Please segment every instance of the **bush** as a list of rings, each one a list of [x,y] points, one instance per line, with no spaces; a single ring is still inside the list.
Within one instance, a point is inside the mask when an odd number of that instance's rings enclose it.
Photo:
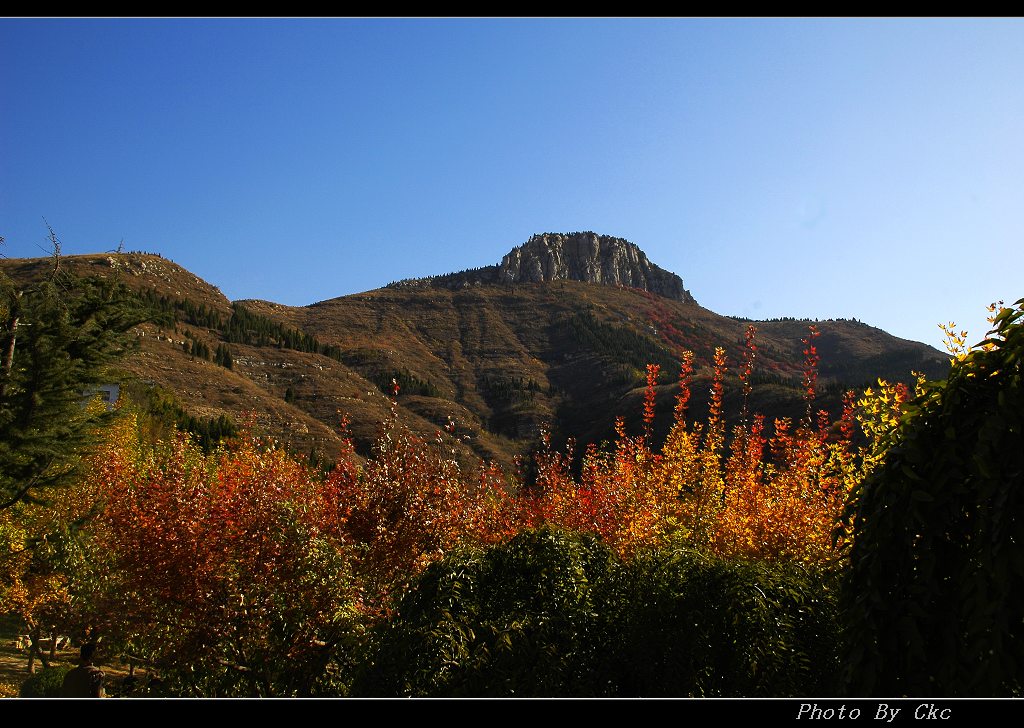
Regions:
[[[369,657],[352,691],[355,695],[395,696],[591,696],[608,694],[595,668],[601,652],[609,643],[610,618],[598,592],[613,558],[610,550],[592,537],[547,528],[523,532],[506,543],[486,549],[467,549],[429,566],[398,605],[397,616],[377,629]]]
[[[836,694],[839,631],[836,578],[831,572],[794,563],[774,563],[715,557],[681,546],[653,550],[618,568],[616,594],[610,601],[620,605],[619,634],[608,676],[622,696],[687,697],[775,697]]]
[[[396,617],[376,629],[370,653],[353,688],[353,695],[394,696],[775,696],[835,694],[839,630],[833,577],[827,572],[790,564],[767,564],[710,557],[680,546],[655,550],[625,562],[593,536],[544,528],[521,533],[505,544],[455,553],[428,568],[398,605]]]
[[[856,490],[850,507],[855,531],[845,595],[852,650],[844,662],[846,684],[855,695],[992,696],[1020,695],[1024,681],[1024,500],[1024,391],[1021,362],[1024,358],[1024,298],[994,318],[996,326],[988,340],[954,362],[947,380],[930,385],[910,404],[892,438],[885,460]]]
[[[29,677],[21,686],[19,697],[26,698],[59,698],[65,675],[73,668],[63,665],[45,668]]]

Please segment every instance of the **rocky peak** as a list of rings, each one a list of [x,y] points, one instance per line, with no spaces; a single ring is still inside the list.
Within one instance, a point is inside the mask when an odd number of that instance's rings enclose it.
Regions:
[[[515,248],[504,257],[498,267],[499,280],[506,283],[569,280],[627,286],[641,289],[673,299],[689,302],[695,300],[684,287],[680,277],[653,264],[639,247],[624,239],[601,235],[591,232],[547,233],[534,235],[524,244]]]
[[[693,296],[684,288],[680,277],[653,264],[639,247],[624,239],[601,235],[591,232],[547,233],[534,235],[525,243],[513,249],[496,265],[425,278],[402,280],[388,285],[392,287],[411,287],[434,286],[456,290],[479,285],[529,283],[568,280],[632,287],[684,302],[694,302]]]

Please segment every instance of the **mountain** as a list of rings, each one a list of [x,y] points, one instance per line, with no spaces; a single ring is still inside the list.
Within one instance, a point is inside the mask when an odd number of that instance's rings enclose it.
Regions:
[[[295,308],[261,300],[230,301],[214,286],[159,255],[137,253],[64,257],[62,267],[66,272],[121,282],[152,312],[153,322],[137,328],[138,349],[121,367],[127,391],[148,402],[172,400],[178,415],[209,422],[226,416],[237,423],[253,412],[260,427],[294,449],[330,458],[340,443],[338,426],[345,415],[358,450],[365,453],[392,410],[392,380],[400,384],[396,414],[409,427],[427,437],[441,436],[471,461],[481,457],[510,467],[515,456],[532,448],[543,428],[590,443],[610,437],[616,414],[626,416],[629,427],[638,428],[646,363],[660,364],[658,433],[668,429],[681,349],[693,350],[697,361],[691,412],[701,417],[714,347],[725,347],[732,367],[738,362],[748,321],[719,315],[696,304],[678,276],[653,265],[634,243],[589,233],[535,235],[491,267],[395,283],[384,288]],[[911,369],[940,377],[948,367],[946,355],[924,344],[903,340],[854,320],[817,321],[821,334],[815,343],[821,356],[819,403],[837,414],[842,390],[872,384],[877,377],[909,381]],[[802,415],[800,377],[808,320],[756,321],[758,348],[752,407],[770,417]],[[47,274],[50,259],[0,260],[0,267],[18,282]],[[739,413],[736,378],[729,377],[725,414]]]
[[[693,303],[694,299],[684,287],[680,277],[651,263],[639,247],[624,239],[589,232],[535,234],[524,244],[514,248],[496,265],[428,278],[409,279],[395,283],[390,287],[413,287],[432,286],[456,289],[473,286],[500,284],[512,287],[518,283],[539,283],[566,280],[630,287],[680,301]]]
[[[623,286],[639,289],[684,302],[695,302],[679,277],[652,264],[638,246],[623,239],[587,233],[534,235],[527,243],[514,249],[502,259],[499,269],[499,278],[510,283],[534,283],[567,280]]]

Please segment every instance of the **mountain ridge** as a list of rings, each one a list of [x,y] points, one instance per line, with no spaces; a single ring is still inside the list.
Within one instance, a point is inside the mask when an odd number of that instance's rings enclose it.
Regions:
[[[591,231],[567,233],[535,233],[524,243],[513,248],[495,265],[421,278],[413,278],[391,283],[388,287],[411,287],[434,286],[456,289],[480,285],[499,284],[509,286],[524,283],[552,282],[562,280],[622,286],[639,289],[684,302],[695,302],[679,276],[652,263],[638,245],[623,238],[601,235]]]
[[[695,393],[706,390],[714,347],[724,346],[732,363],[739,361],[747,322],[716,314],[689,300],[606,280],[583,283],[568,277],[579,260],[561,257],[565,278],[464,284],[432,278],[414,285],[395,285],[297,307],[259,300],[229,301],[217,287],[159,255],[128,253],[64,257],[63,268],[76,275],[120,281],[154,312],[153,322],[137,329],[138,350],[121,369],[140,388],[156,387],[169,393],[189,415],[200,418],[229,417],[239,422],[255,411],[260,428],[295,449],[329,456],[340,444],[339,423],[345,414],[359,451],[367,453],[381,425],[395,410],[404,424],[425,437],[443,437],[470,462],[481,458],[512,467],[514,458],[534,446],[542,429],[596,443],[610,435],[616,414],[638,427],[646,363],[660,365],[658,432],[665,432],[671,415],[680,350],[696,353]],[[855,321],[819,321],[820,405],[837,410],[841,388],[871,384],[877,376],[909,381],[911,368],[940,376],[949,361],[941,352]],[[752,408],[771,416],[799,417],[803,407],[800,379],[806,320],[756,322],[759,351]],[[47,275],[50,259],[0,260],[0,266],[17,281]],[[737,383],[730,371],[725,412],[736,414]],[[690,411],[698,419],[704,406],[697,395]],[[392,379],[401,385],[396,405],[391,396]],[[449,420],[456,422],[453,435],[446,433]]]

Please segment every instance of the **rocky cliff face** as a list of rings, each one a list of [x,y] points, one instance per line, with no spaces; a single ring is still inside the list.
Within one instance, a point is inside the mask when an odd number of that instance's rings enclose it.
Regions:
[[[652,264],[639,247],[624,239],[601,235],[591,232],[545,233],[532,236],[529,241],[509,252],[498,265],[427,278],[405,280],[390,285],[394,287],[436,286],[456,289],[485,284],[499,284],[531,283],[567,280],[625,286],[645,290],[674,300],[694,302],[679,276]]]
[[[695,300],[684,287],[680,277],[651,263],[642,250],[634,244],[620,238],[598,235],[592,232],[567,234],[549,233],[535,235],[527,242],[509,252],[498,266],[499,281],[509,283],[550,281],[563,279],[625,286],[642,289],[672,299],[688,302]]]

